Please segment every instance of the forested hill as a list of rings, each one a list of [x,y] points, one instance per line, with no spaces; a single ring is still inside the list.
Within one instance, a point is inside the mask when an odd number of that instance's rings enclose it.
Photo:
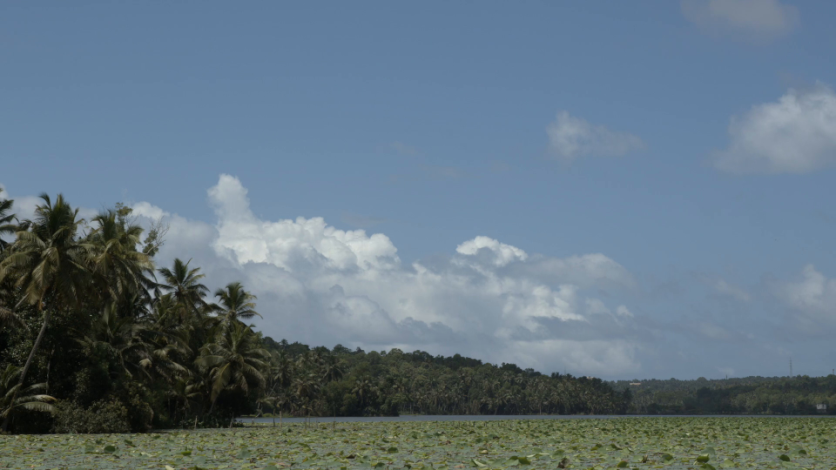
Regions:
[[[312,348],[301,343],[276,342],[269,337],[262,340],[274,359],[276,382],[269,385],[267,394],[274,397],[272,402],[298,414],[307,410],[316,415],[389,415],[409,413],[424,414],[617,414],[626,412],[629,394],[615,392],[610,386],[599,379],[578,378],[559,374],[545,375],[531,369],[523,369],[513,364],[492,365],[456,354],[451,357],[435,356],[423,351],[405,352],[395,349],[380,352],[349,349],[339,345],[330,350],[325,347]],[[270,412],[270,406],[263,406],[262,411]]]
[[[827,414],[836,414],[836,374],[823,377],[796,376],[792,377],[752,377],[724,379],[668,380],[635,380],[608,382],[615,389],[622,392],[629,390],[633,396],[627,413],[636,414],[816,414],[822,412],[816,408],[820,404],[827,405]]]

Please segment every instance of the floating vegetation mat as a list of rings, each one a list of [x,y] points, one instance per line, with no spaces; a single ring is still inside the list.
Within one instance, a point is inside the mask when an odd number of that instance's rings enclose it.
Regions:
[[[524,420],[461,422],[321,423],[307,426],[298,423],[277,427],[258,425],[228,430],[179,431],[144,434],[0,436],[0,469],[284,469],[352,469],[356,468],[409,469],[480,469],[636,468],[640,469],[797,468],[836,469],[836,419],[817,418],[626,418],[622,419]]]

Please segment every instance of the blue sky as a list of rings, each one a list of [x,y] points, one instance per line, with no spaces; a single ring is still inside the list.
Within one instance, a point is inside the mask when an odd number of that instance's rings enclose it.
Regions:
[[[0,181],[24,215],[35,194],[63,192],[75,205],[97,210],[121,200],[133,204],[146,222],[161,216],[173,227],[161,264],[175,256],[195,258],[216,285],[241,277],[258,292],[267,334],[318,343],[465,353],[489,360],[607,377],[784,375],[791,355],[796,372],[822,376],[836,366],[831,337],[836,331],[836,210],[832,206],[836,137],[836,66],[833,61],[835,3],[825,1],[687,0],[680,1],[355,3],[189,2],[153,6],[127,3],[4,4],[0,16]],[[341,323],[366,326],[356,332]]]

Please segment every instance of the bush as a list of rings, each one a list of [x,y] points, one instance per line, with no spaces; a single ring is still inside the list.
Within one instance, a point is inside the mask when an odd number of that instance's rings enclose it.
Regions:
[[[54,431],[58,433],[118,433],[129,432],[131,428],[127,408],[120,402],[116,400],[101,400],[94,403],[91,407],[86,409],[73,402],[65,402],[58,404],[54,424]]]

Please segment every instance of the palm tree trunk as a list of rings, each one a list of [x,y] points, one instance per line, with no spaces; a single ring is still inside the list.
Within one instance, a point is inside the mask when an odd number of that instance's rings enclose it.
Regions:
[[[54,354],[55,347],[54,349],[54,346],[50,353],[47,368],[46,378],[45,385],[46,383],[45,392],[48,396],[49,392],[49,380],[51,368],[51,360]]]
[[[26,362],[19,378],[19,383],[22,387],[24,383],[32,362],[38,350],[46,332],[51,314],[49,312],[43,315],[44,321]]]
[[[10,403],[14,403],[17,395],[17,391],[21,389],[25,381],[26,376],[33,360],[39,348],[48,327],[48,323],[50,318],[50,312],[43,315],[44,321],[26,362],[20,376],[18,384],[19,386],[12,395]],[[7,432],[11,416],[7,416],[3,424],[3,431]]]

